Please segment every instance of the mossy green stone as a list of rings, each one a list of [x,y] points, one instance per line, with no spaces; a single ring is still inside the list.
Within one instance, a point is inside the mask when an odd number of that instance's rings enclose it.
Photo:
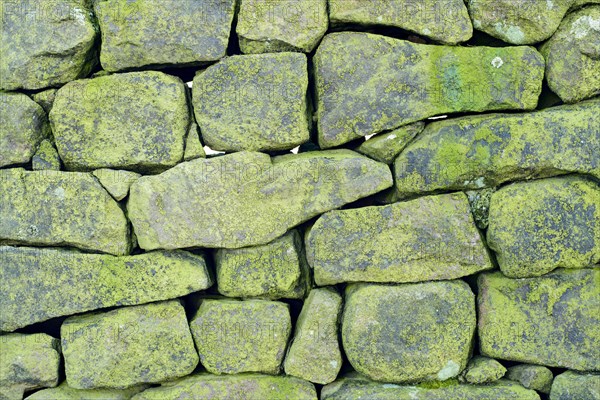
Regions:
[[[6,93],[0,92],[0,167],[4,167],[9,165],[24,164],[28,163],[37,150],[42,140],[50,135],[50,127],[48,123],[48,119],[42,107],[37,104],[26,95],[19,93]]]
[[[485,189],[465,192],[469,200],[472,214],[476,224],[481,229],[486,229],[489,224],[489,209],[492,196],[496,190],[496,188],[487,188]]]
[[[60,354],[60,341],[44,333],[30,334],[15,334],[0,335],[0,400],[21,400],[25,391],[39,388],[56,386],[59,382]],[[1,311],[4,315],[5,310]]]
[[[600,370],[600,332],[597,328],[600,321],[600,268],[573,270],[559,269],[541,277],[514,279],[508,278],[499,272],[481,274],[478,280],[479,297],[478,329],[481,354],[494,358],[549,366],[582,370]]]
[[[566,103],[574,103],[600,94],[600,5],[587,7],[569,14],[562,22],[557,32],[542,46],[541,51],[546,60],[546,74],[549,87],[555,93]]]
[[[592,100],[578,104],[554,107],[532,113],[514,114],[493,114],[450,119],[429,124],[421,134],[407,146],[395,161],[394,170],[397,191],[400,198],[441,191],[464,190],[476,190],[488,187],[495,187],[509,181],[548,177],[570,173],[589,174],[600,179],[600,100]]]
[[[572,371],[567,371],[555,377],[552,386],[549,399],[552,400],[600,400],[600,374],[595,373],[583,374]]]
[[[331,211],[321,216],[312,227],[306,238],[306,248],[307,260],[314,270],[315,283],[320,286],[349,282],[412,282],[453,279],[493,268],[487,251],[471,214],[466,196],[461,193],[422,197],[414,200],[390,205]]]
[[[265,244],[285,234],[289,229],[322,213],[386,189],[392,185],[391,174],[387,165],[374,161],[348,150],[334,150],[285,155],[272,158],[265,154],[250,152],[241,152],[209,159],[199,159],[183,163],[159,175],[142,177],[131,186],[127,211],[142,249],[201,247],[218,248],[237,248]]]
[[[61,327],[61,335],[67,382],[70,387],[78,389],[109,388],[121,389],[144,383],[156,383],[181,377],[190,374],[198,364],[198,358],[187,322],[184,308],[177,300],[144,305],[120,308],[112,311],[74,316],[65,320]]]
[[[294,337],[287,354],[284,365],[286,374],[298,377],[319,384],[327,384],[335,380],[342,366],[342,357],[338,340],[338,323],[342,306],[342,298],[335,290],[327,288],[311,290],[303,306],[297,321]]]
[[[285,52],[287,53],[242,55],[229,57],[197,74],[193,82],[193,101],[196,120],[200,128],[203,140],[212,149],[222,151],[243,151],[284,150],[296,147],[310,140],[307,110],[307,92],[308,82],[307,59],[304,54]]]
[[[528,364],[522,364],[509,367],[505,378],[518,382],[525,387],[543,393],[548,394],[550,392],[554,377],[552,371],[544,366]]]
[[[42,107],[46,113],[49,113],[52,108],[56,95],[57,89],[51,88],[31,95],[32,99]]]
[[[206,158],[206,154],[203,147],[199,137],[198,129],[198,125],[194,122],[190,126],[186,139],[184,157],[184,161],[188,161],[199,158]]]
[[[455,44],[469,40],[473,33],[473,29],[466,6],[462,0],[450,0],[441,2],[437,0],[422,0],[418,1],[410,0],[329,0],[329,14],[332,25],[339,27],[343,27],[347,25],[357,25],[367,26],[380,25],[401,28],[443,43]]]
[[[347,358],[355,370],[374,380],[388,382],[443,381],[457,376],[466,366],[470,355],[476,322],[475,307],[475,297],[467,284],[461,281],[444,281],[392,286],[368,284],[352,284],[346,290],[345,305],[341,329],[343,345]]]
[[[383,133],[369,139],[359,146],[356,151],[378,161],[388,164],[392,164],[396,158],[415,136],[417,136],[424,129],[425,125],[422,121],[417,123],[401,127],[388,133]]]
[[[532,47],[507,47],[503,48],[434,46],[415,43],[367,33],[341,32],[326,35],[319,47],[314,58],[314,69],[317,100],[317,114],[319,143],[322,148],[335,147],[361,137],[389,130],[436,115],[460,112],[477,112],[508,109],[527,110],[536,108],[544,74],[544,58]]]
[[[154,71],[106,75],[102,77],[73,81],[59,89],[50,115],[50,119],[58,151],[67,169],[87,171],[102,168],[110,168],[152,172],[164,170],[175,165],[183,159],[185,139],[190,122],[190,118],[184,83],[179,78]]]
[[[461,379],[466,382],[472,384],[483,384],[497,381],[503,377],[507,371],[505,367],[496,360],[482,356],[474,356],[469,362],[466,369],[461,375]]]
[[[289,306],[285,303],[262,300],[247,300],[243,301],[224,299],[203,299],[197,312],[191,321],[190,326],[202,364],[208,372],[219,374],[235,374],[245,372],[257,372],[277,375],[280,372],[292,326],[289,310]]]
[[[94,47],[97,29],[90,0],[0,0],[0,8],[2,12],[2,23],[0,27],[0,89],[10,90],[21,89],[35,90],[53,86],[58,86],[87,75],[96,63],[96,56]]]
[[[37,150],[32,159],[32,170],[36,171],[47,170],[52,170],[59,171],[61,168],[61,162],[58,153],[56,149],[50,140],[44,139],[40,144]]]
[[[5,247],[0,247],[0,307],[3,311],[0,315],[0,330],[9,331],[56,317],[75,314],[102,308],[139,304],[179,297],[211,287],[212,282],[203,257],[183,251],[159,251],[130,256],[117,257],[109,255],[93,254],[58,248]]]
[[[100,60],[104,69],[108,71],[116,71],[142,67],[196,65],[217,60],[225,56],[234,14],[235,0],[211,0],[207,1],[189,0],[184,1],[170,0],[98,0],[94,6],[102,34],[102,44]]]
[[[18,168],[12,169],[0,170],[0,243],[11,244],[27,244],[47,246],[73,246],[86,250],[102,252],[117,255],[124,255],[129,253],[131,247],[128,222],[122,210],[117,203],[91,174],[86,173],[51,171],[51,170],[31,172]]]
[[[25,400],[129,400],[136,394],[146,389],[148,386],[143,385],[121,390],[117,389],[78,389],[70,388],[65,381],[62,384],[55,388],[41,390],[27,397]]]
[[[515,278],[538,276],[545,274],[557,268],[586,268],[600,262],[600,186],[594,181],[575,175],[560,177],[516,183],[503,187],[494,194],[491,199],[487,239],[489,247],[495,251],[499,266],[504,275]]]
[[[105,169],[93,170],[93,174],[99,181],[104,188],[108,191],[115,200],[119,201],[125,198],[128,194],[131,185],[141,177],[141,175],[132,171]]]
[[[216,275],[219,293],[229,297],[258,297],[270,299],[288,298],[303,299],[310,281],[308,267],[303,259],[302,250],[302,239],[297,231],[293,231],[265,245],[235,249],[218,249],[215,255]]]
[[[169,383],[165,383],[159,387],[149,389],[133,397],[132,400],[221,400],[225,399],[246,400],[317,400],[317,394],[312,383],[297,378],[286,376],[274,376],[255,374],[245,374],[226,376],[222,376],[206,374],[197,374]]]

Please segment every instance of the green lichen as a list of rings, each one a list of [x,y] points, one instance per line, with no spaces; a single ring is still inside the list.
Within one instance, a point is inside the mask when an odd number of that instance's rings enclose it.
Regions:
[[[387,133],[380,134],[374,137],[369,139],[358,147],[356,151],[378,161],[388,164],[392,164],[396,158],[411,140],[421,132],[426,125],[422,122],[417,123],[405,126]]]
[[[33,100],[39,104],[43,108],[46,113],[49,113],[52,108],[56,95],[57,89],[52,88],[36,93],[31,96]]]
[[[506,377],[511,380],[520,382],[520,384],[529,389],[535,390],[542,393],[548,394],[550,391],[554,377],[552,371],[544,366],[527,364],[521,364],[509,368]]]
[[[44,139],[40,144],[35,154],[32,159],[32,170],[36,171],[45,170],[52,170],[59,171],[61,167],[61,162],[57,151],[50,140]]]
[[[574,371],[567,371],[557,376],[554,379],[550,393],[549,400],[569,400],[573,399],[586,400],[596,400],[600,398],[600,392],[598,391],[600,387],[600,374],[596,373],[578,373]]]
[[[56,388],[41,390],[27,397],[25,400],[109,400],[129,400],[131,397],[147,388],[145,385],[137,386],[123,390],[113,389],[75,389],[70,387],[64,382]]]
[[[123,170],[100,169],[93,171],[93,174],[99,181],[102,185],[111,195],[115,200],[119,201],[123,199],[128,195],[130,187],[133,183],[141,177],[141,175],[134,172]]]
[[[474,356],[469,362],[465,370],[461,375],[461,379],[466,382],[472,384],[483,384],[497,381],[503,377],[507,371],[505,367],[497,361],[488,357],[478,356]]]
[[[489,210],[491,198],[497,188],[488,188],[477,191],[467,191],[466,193],[469,200],[470,205],[472,214],[476,224],[480,229],[486,229],[489,224]]]

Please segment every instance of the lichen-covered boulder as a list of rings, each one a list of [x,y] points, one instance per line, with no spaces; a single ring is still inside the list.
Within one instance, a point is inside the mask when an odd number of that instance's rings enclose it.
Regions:
[[[189,324],[199,353],[201,362],[208,372],[219,374],[235,374],[245,372],[257,372],[277,375],[280,372],[292,326],[289,307],[286,303],[261,300],[248,300],[242,301],[226,299],[203,299],[196,314]]]
[[[500,272],[481,274],[478,280],[478,305],[479,309],[478,329],[481,354],[495,358],[542,365],[580,370],[600,370],[600,332],[597,328],[600,305],[600,295],[598,291],[600,284],[600,268],[589,269],[573,270],[559,269],[541,277],[516,279],[507,278]]]
[[[327,288],[311,290],[303,306],[297,321],[294,337],[287,354],[284,365],[286,374],[298,377],[319,384],[327,384],[334,381],[342,366],[342,358],[338,341],[338,321],[342,306],[342,297],[334,290]]]
[[[50,116],[51,124],[59,154],[67,169],[87,171],[102,168],[110,168],[152,172],[166,169],[173,166],[182,160],[184,152],[184,142],[190,122],[190,118],[184,83],[178,78],[154,71],[147,71],[110,75],[89,79],[73,81],[59,89]]]
[[[395,203],[390,205],[331,211],[321,216],[312,227],[306,238],[306,250],[307,260],[314,270],[314,278],[317,285],[321,286],[347,282],[412,282],[453,279],[493,268],[481,236],[474,223],[466,196],[462,193],[422,197],[411,201]]]
[[[148,385],[140,385],[125,389],[75,389],[68,386],[66,382],[64,382],[57,387],[48,389],[41,390],[27,397],[25,400],[129,400],[136,394],[146,389]]]
[[[271,158],[264,153],[242,152],[210,159],[199,159],[181,164],[159,175],[142,177],[131,186],[127,211],[142,249],[201,247],[239,248],[267,243],[283,235],[289,229],[322,213],[386,189],[392,185],[391,174],[387,166],[347,150],[337,150],[285,155]]]
[[[149,389],[133,397],[132,400],[193,400],[197,399],[208,400],[221,400],[225,399],[248,400],[317,400],[317,395],[314,386],[309,382],[294,377],[251,374],[224,376],[205,374],[197,374],[164,384],[159,387]]]
[[[0,398],[4,400],[22,399],[25,391],[39,388],[56,386],[59,382],[60,354],[60,341],[44,333],[32,334],[19,334],[15,333],[0,336]],[[2,314],[6,313],[3,308]]]
[[[548,394],[550,392],[554,377],[552,371],[546,367],[538,365],[528,364],[522,364],[507,368],[506,378],[518,382],[525,387],[543,393]]]
[[[545,274],[557,268],[585,268],[600,262],[600,187],[597,182],[578,176],[573,175],[565,177],[560,177],[516,183],[503,187],[494,194],[491,199],[487,239],[489,247],[495,251],[499,266],[504,275],[515,278],[538,276]]]
[[[100,58],[103,69],[111,72],[135,68],[176,65],[194,65],[217,60],[225,56],[234,14],[235,0],[184,1],[146,0],[96,0],[95,10],[102,35],[102,44]]]
[[[117,255],[124,255],[129,253],[131,247],[128,222],[121,208],[92,175],[87,173],[65,172],[47,170],[30,172],[20,168],[0,170],[0,241],[9,244],[29,244],[47,246],[73,246],[86,250],[97,251]]]
[[[503,48],[430,46],[368,33],[342,32],[326,35],[316,52],[314,61],[319,143],[322,148],[334,147],[361,137],[389,130],[439,114],[513,109],[520,110],[534,109],[537,104],[544,74],[544,58],[532,47],[507,47]]]
[[[25,164],[29,162],[37,150],[39,145],[43,139],[49,136],[50,132],[50,128],[47,117],[42,107],[37,104],[26,95],[19,93],[0,93],[0,167],[19,164]]]
[[[230,297],[257,297],[271,299],[288,298],[303,299],[310,281],[308,267],[302,257],[302,239],[297,231],[292,231],[287,234],[269,243],[263,245],[238,249],[218,249],[215,255],[216,274],[219,294]]]
[[[115,200],[120,201],[128,195],[130,187],[135,181],[141,177],[141,175],[132,171],[105,169],[99,169],[94,171],[93,170],[93,175],[98,179],[101,184],[111,195]]]
[[[549,400],[600,400],[600,374],[594,373],[584,374],[571,371],[567,371],[559,375],[554,379],[550,393]]]
[[[50,140],[44,139],[40,144],[37,151],[32,158],[32,170],[37,171],[48,170],[52,170],[59,171],[61,168],[61,162],[58,153],[56,149]]]
[[[415,136],[422,132],[425,126],[424,122],[418,122],[413,124],[407,125],[387,133],[383,133],[367,140],[356,149],[356,151],[378,161],[388,164],[392,164],[396,158]]]
[[[96,29],[90,1],[86,0],[24,0],[20,1],[0,0],[0,8],[2,12],[2,23],[0,27],[0,89],[8,90],[23,89],[35,90],[53,86],[58,86],[87,75],[97,61],[94,46],[96,35]]]
[[[507,371],[505,367],[496,360],[482,356],[474,356],[469,362],[466,369],[462,373],[460,378],[461,380],[471,384],[483,384],[497,381],[503,377]]]
[[[587,7],[569,14],[562,22],[557,32],[540,49],[546,60],[546,74],[549,88],[555,93],[566,103],[573,103],[600,94],[600,43],[600,5]]]
[[[450,44],[455,44],[469,40],[473,33],[473,29],[466,6],[462,0],[448,0],[443,2],[435,0],[422,0],[418,1],[410,0],[329,0],[329,14],[332,25],[339,27],[350,25],[361,25],[366,26],[379,25],[395,27],[405,29],[440,42]]]
[[[342,323],[342,342],[347,357],[355,370],[374,380],[388,382],[443,381],[457,376],[466,366],[469,358],[476,323],[475,298],[468,285],[461,281],[444,281],[392,286],[365,284],[350,285],[346,290],[345,305]]]
[[[198,358],[188,326],[184,308],[177,300],[137,306],[119,308],[112,311],[74,316],[65,320],[61,327],[61,336],[67,382],[70,387],[78,389],[109,388],[125,388],[144,383],[156,383],[188,375],[194,370],[198,363]]]
[[[532,113],[516,114],[493,114],[450,119],[429,124],[421,134],[405,148],[395,161],[394,169],[397,192],[400,197],[408,197],[418,194],[457,190],[472,190],[498,186],[505,182],[525,179],[549,177],[569,173],[590,174],[600,179],[600,100],[591,100],[579,104],[554,107]]]
[[[0,330],[9,331],[56,317],[74,314],[102,308],[140,304],[179,297],[211,287],[212,282],[203,257],[184,251],[160,251],[120,257],[108,255],[84,253],[72,250],[56,248],[5,247],[0,247],[0,309]]]
[[[193,82],[193,102],[195,115],[204,141],[212,150],[227,151],[254,151],[291,149],[310,140],[307,110],[307,92],[308,82],[307,59],[304,54],[286,52],[285,53],[243,55],[229,57],[197,74]]]
[[[243,53],[261,53],[290,51],[311,52],[326,32],[328,27],[327,0],[300,0],[271,2],[262,0],[245,0],[241,2],[236,29],[239,40],[240,48]]]

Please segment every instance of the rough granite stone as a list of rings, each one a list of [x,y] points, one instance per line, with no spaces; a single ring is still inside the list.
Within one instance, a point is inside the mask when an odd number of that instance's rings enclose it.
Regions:
[[[132,171],[105,169],[93,170],[93,174],[99,181],[102,186],[108,191],[115,200],[119,201],[125,198],[128,194],[131,185],[141,177],[141,175]]]
[[[600,283],[600,268],[573,270],[559,269],[542,277],[515,279],[505,277],[501,272],[485,273],[479,276],[478,283],[479,293],[478,297],[479,309],[478,329],[481,354],[498,359],[580,370],[600,370],[600,332],[597,328],[600,321],[600,294],[598,290]]]
[[[494,359],[482,356],[474,356],[469,362],[466,368],[461,375],[460,379],[465,382],[472,384],[482,384],[496,382],[504,376],[507,370],[504,366]]]
[[[308,82],[307,59],[304,54],[286,52],[288,53],[242,55],[229,57],[198,73],[193,82],[193,102],[196,120],[200,128],[203,140],[212,149],[222,151],[239,151],[288,150],[308,141],[310,138],[307,111],[307,92]]]
[[[392,286],[365,284],[352,284],[346,289],[345,304],[342,323],[342,338],[345,354],[355,370],[374,380],[388,382],[444,381],[457,376],[466,367],[470,354],[476,322],[475,307],[475,297],[466,283],[461,281],[444,281]]]
[[[552,371],[544,366],[528,364],[522,364],[509,367],[505,378],[518,382],[525,387],[546,394],[550,393],[550,392],[554,377]]]
[[[544,58],[532,47],[456,47],[424,45],[368,33],[344,32],[326,35],[317,50],[314,61],[319,143],[322,148],[334,147],[361,137],[389,130],[436,115],[460,112],[475,112],[512,109],[519,110],[530,110],[536,108],[544,74]]]
[[[154,71],[147,71],[111,75],[71,82],[58,90],[50,116],[52,128],[59,153],[67,169],[87,171],[102,168],[110,168],[152,172],[161,171],[173,166],[183,159],[185,139],[190,122],[190,118],[184,83],[178,78]]]
[[[129,253],[131,247],[128,222],[121,208],[92,175],[87,173],[65,172],[47,170],[30,172],[20,168],[0,170],[0,243],[51,246],[73,246],[86,250],[102,252],[117,255],[124,255]]]
[[[51,88],[31,95],[31,98],[42,107],[47,114],[49,113],[53,106],[57,90],[56,88]]]
[[[552,400],[600,400],[600,374],[595,373],[583,374],[572,371],[567,371],[555,377],[552,386],[549,399]]]
[[[61,335],[67,382],[70,387],[78,389],[109,388],[122,389],[143,383],[157,383],[188,375],[193,371],[198,363],[198,356],[188,327],[184,308],[177,300],[144,305],[120,308],[109,312],[88,314],[67,318],[61,327]]]
[[[146,385],[135,386],[131,388],[119,390],[120,389],[78,389],[70,388],[64,381],[62,384],[55,388],[41,390],[27,397],[25,400],[129,400],[136,394],[146,389]]]
[[[407,125],[387,133],[383,133],[369,139],[359,146],[356,151],[378,161],[388,164],[392,164],[396,158],[409,143],[412,140],[424,129],[425,125],[422,121],[413,124]]]
[[[199,137],[198,126],[194,121],[190,126],[186,139],[184,157],[184,161],[190,161],[194,159],[201,158],[206,158],[206,154],[203,147]]]
[[[46,170],[50,170],[59,171],[61,168],[61,162],[58,153],[56,149],[50,140],[44,139],[40,144],[37,150],[32,159],[32,170],[37,171]]]
[[[289,229],[322,213],[386,189],[392,185],[391,173],[386,165],[374,161],[348,150],[338,150],[285,155],[271,158],[264,153],[242,152],[209,159],[199,159],[183,163],[160,175],[142,177],[131,186],[128,207],[128,215],[133,225],[141,248],[147,250],[161,248],[167,249],[193,247],[224,248],[236,248],[265,244],[281,236]]]

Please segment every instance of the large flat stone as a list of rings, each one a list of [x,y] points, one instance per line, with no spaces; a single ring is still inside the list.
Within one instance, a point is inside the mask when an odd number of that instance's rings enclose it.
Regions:
[[[125,389],[75,389],[68,386],[66,382],[64,382],[57,387],[38,391],[28,397],[24,400],[129,400],[136,394],[147,388],[147,385],[135,386],[131,388]]]

